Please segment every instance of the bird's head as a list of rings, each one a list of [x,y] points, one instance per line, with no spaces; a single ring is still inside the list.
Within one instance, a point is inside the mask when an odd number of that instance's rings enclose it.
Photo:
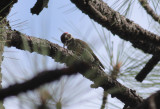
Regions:
[[[64,47],[68,45],[72,39],[74,39],[71,34],[70,34],[66,32],[62,34],[61,37],[61,41],[64,45]]]

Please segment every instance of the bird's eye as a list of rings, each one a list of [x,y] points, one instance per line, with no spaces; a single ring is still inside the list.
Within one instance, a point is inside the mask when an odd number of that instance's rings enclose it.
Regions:
[[[69,34],[67,36],[69,40],[71,38],[71,34]]]
[[[66,34],[65,37],[66,40],[68,40],[72,37],[71,36],[70,34]]]

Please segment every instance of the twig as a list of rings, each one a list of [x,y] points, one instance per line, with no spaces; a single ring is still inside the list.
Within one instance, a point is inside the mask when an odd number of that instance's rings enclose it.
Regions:
[[[158,16],[150,6],[148,2],[146,1],[148,0],[139,0],[139,1],[141,5],[152,18],[159,23],[160,23],[160,16]]]

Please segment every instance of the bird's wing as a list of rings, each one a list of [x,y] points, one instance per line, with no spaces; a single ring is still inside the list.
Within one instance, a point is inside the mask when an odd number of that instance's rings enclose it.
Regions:
[[[102,68],[105,69],[103,65],[94,53],[92,52],[93,57],[97,60]]]
[[[100,66],[104,69],[105,69],[103,65],[94,53],[87,43],[81,40],[77,39],[75,40],[78,40],[79,43],[81,43],[82,47],[87,49],[92,55],[97,62],[99,62]]]

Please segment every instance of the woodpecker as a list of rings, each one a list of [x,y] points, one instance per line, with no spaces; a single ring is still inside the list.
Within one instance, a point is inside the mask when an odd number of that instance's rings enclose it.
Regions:
[[[67,46],[68,51],[69,50],[72,50],[74,54],[75,53],[77,55],[82,57],[82,59],[83,59],[96,64],[97,65],[102,69],[102,68],[105,69],[104,67],[97,57],[93,52],[92,50],[87,43],[79,39],[74,38],[72,35],[66,32],[62,34],[61,37],[61,41],[64,45],[63,47]]]

